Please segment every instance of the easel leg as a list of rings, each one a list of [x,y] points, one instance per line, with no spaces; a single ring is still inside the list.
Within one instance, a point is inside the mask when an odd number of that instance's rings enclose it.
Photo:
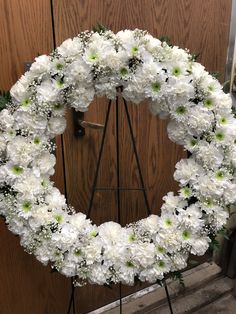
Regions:
[[[170,311],[171,314],[173,314],[173,311],[171,301],[169,294],[168,288],[165,280],[164,282],[164,286],[167,298],[168,304]]]

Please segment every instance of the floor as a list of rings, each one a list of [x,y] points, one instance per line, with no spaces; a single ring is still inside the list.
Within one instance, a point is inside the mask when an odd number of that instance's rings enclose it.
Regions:
[[[207,262],[198,266],[183,273],[185,288],[181,287],[179,283],[171,281],[167,282],[173,310],[173,314],[192,314],[236,314],[236,298],[233,297],[232,293],[234,282],[235,281],[221,274],[221,270],[216,264]],[[167,304],[165,289],[158,286],[158,285],[154,285],[133,295],[127,297],[122,300],[122,314],[170,314],[170,310]],[[119,302],[114,302],[114,303],[92,312],[89,314],[98,314],[102,313],[109,314],[120,314]]]

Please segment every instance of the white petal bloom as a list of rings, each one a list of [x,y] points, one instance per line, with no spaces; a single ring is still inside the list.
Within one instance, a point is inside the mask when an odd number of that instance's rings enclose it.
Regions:
[[[57,52],[63,57],[75,58],[76,56],[80,56],[82,48],[82,44],[78,37],[73,39],[68,39],[63,42],[57,49]]]
[[[99,234],[99,235],[103,241],[105,241],[111,244],[113,244],[119,241],[122,231],[120,224],[113,222],[107,222],[100,225],[98,230]]]
[[[37,97],[39,102],[56,102],[59,96],[59,88],[57,88],[52,80],[44,80],[37,88]]]
[[[190,159],[183,159],[179,162],[176,165],[176,170],[174,174],[174,176],[175,180],[179,182],[183,185],[185,185],[188,183],[192,183],[196,182],[197,178],[201,177],[204,173],[204,171],[202,167],[192,158]]]
[[[53,188],[52,190],[51,188],[50,194],[47,195],[45,199],[46,203],[48,203],[48,208],[53,209],[60,209],[64,207],[65,207],[66,201],[64,195],[63,196],[57,188]]]
[[[201,106],[196,106],[189,109],[188,114],[188,123],[190,131],[191,134],[195,136],[201,135],[202,133],[207,131],[211,129],[214,121],[214,117],[213,113],[206,108],[205,108]]]
[[[196,255],[200,256],[204,255],[207,250],[209,246],[210,239],[207,237],[193,237],[189,242],[189,243],[191,246],[191,253]]]
[[[216,146],[212,143],[208,143],[207,141],[200,141],[197,146],[196,150],[194,153],[195,157],[196,155],[196,160],[201,161],[205,167],[209,168],[210,169],[218,169],[221,165],[223,161],[224,155],[223,150],[219,148],[215,147]]]
[[[23,129],[28,128],[26,129],[35,132],[37,135],[42,134],[44,133],[47,126],[47,120],[41,117],[30,114],[30,113],[19,110],[13,114],[13,115],[15,119],[15,128],[18,129]]]
[[[167,128],[168,136],[170,139],[172,141],[178,144],[183,145],[186,137],[188,133],[186,127],[186,125],[182,123],[177,123],[176,121],[172,120],[168,123]]]
[[[50,133],[51,137],[52,136],[58,135],[63,133],[66,127],[66,119],[63,117],[51,117],[48,123],[48,129]]]
[[[7,150],[7,154],[8,156],[14,164],[20,165],[22,166],[26,166],[32,161],[35,156],[35,149],[34,145],[30,144],[30,141],[25,137],[20,136],[16,136],[12,141],[8,143]]]
[[[33,167],[35,172],[42,174],[53,175],[54,173],[54,167],[56,163],[56,159],[54,155],[49,153],[50,152],[42,152],[41,154],[37,156],[34,160],[34,165]]]
[[[77,228],[77,229],[81,231],[81,230],[85,229],[88,225],[89,223],[90,225],[90,220],[88,219],[86,219],[86,215],[82,213],[78,212],[80,213],[75,213],[74,215],[69,218],[71,224]]]
[[[51,64],[50,57],[46,55],[42,55],[36,58],[35,57],[35,62],[31,65],[30,70],[30,75],[34,77],[37,77],[45,73],[47,73],[49,72],[51,68]]]
[[[11,89],[10,92],[11,95],[15,101],[20,102],[25,98],[29,96],[29,92],[28,89],[30,82],[31,84],[31,80],[29,77],[28,71],[27,73],[21,76],[21,77]]]
[[[0,113],[0,128],[3,129],[8,129],[12,127],[14,122],[14,118],[13,117],[9,112],[7,109],[3,109]]]

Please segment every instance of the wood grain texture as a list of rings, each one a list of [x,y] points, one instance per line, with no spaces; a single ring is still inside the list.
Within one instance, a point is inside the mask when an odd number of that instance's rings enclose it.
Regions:
[[[66,312],[69,300],[69,290],[70,284],[69,279],[65,279],[60,275],[54,273],[50,274],[50,267],[45,267],[32,256],[28,255],[19,244],[19,238],[10,233],[4,223],[3,219],[0,220],[0,245],[1,249],[0,260],[0,313],[5,314],[31,314],[54,313],[63,314]],[[8,90],[17,80],[24,71],[24,62],[31,61],[39,54],[49,53],[53,48],[50,6],[50,0],[44,0],[36,1],[28,0],[0,0],[0,57],[1,63],[0,90]],[[58,158],[56,179],[59,186],[63,192],[63,181],[60,168],[63,165],[59,149],[56,154]],[[57,139],[60,145],[60,138]]]
[[[146,29],[153,35],[157,37],[165,35],[171,38],[172,43],[184,48],[188,47],[192,52],[200,53],[199,61],[206,66],[207,70],[220,72],[223,81],[228,39],[231,4],[231,0],[224,0],[218,1],[210,0],[80,0],[54,0],[54,13],[57,45],[67,38],[72,37],[84,30],[90,29],[99,22],[116,32],[126,28],[137,28]],[[176,191],[178,188],[172,177],[176,161],[185,155],[182,148],[172,143],[168,139],[166,129],[166,121],[158,120],[150,114],[144,103],[138,106],[129,104],[129,108],[133,125],[137,147],[140,156],[142,170],[148,193],[148,198],[154,213],[159,213],[163,196],[170,190]],[[82,139],[75,138],[73,134],[72,110],[68,114],[68,127],[64,137],[64,147],[66,170],[66,177],[69,202],[78,210],[86,212],[89,200],[101,136],[101,130],[86,130],[86,136]],[[121,156],[121,185],[130,187],[140,185],[135,161],[123,109],[121,106],[120,111],[123,118],[120,128]],[[116,180],[115,139],[114,109],[113,107],[108,129],[108,136],[105,142],[105,148],[99,176],[99,186],[115,186]],[[84,313],[110,302],[114,298],[118,298],[118,292],[115,286],[112,290],[89,286],[78,289],[76,298],[79,313]],[[117,219],[116,200],[114,192],[103,192],[99,191],[96,195],[91,217],[95,223]],[[143,198],[140,192],[122,192],[121,198],[122,218],[122,225],[146,216]],[[100,123],[104,123],[107,104],[104,100],[96,99],[85,114],[85,120]],[[132,288],[122,287],[123,295],[133,292],[139,288]]]

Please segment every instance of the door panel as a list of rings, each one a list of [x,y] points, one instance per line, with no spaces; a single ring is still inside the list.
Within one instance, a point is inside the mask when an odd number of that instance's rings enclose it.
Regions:
[[[3,219],[0,219],[0,246],[1,250],[0,259],[0,314],[40,314],[53,313],[62,314],[66,313],[69,300],[70,280],[55,273],[51,274],[50,267],[45,267],[32,256],[24,252],[23,248],[19,245],[19,238],[10,233],[4,223]],[[1,63],[0,90],[8,90],[17,80],[24,71],[24,62],[33,60],[39,54],[49,53],[53,48],[50,4],[49,0],[32,1],[30,0],[0,0],[0,51]],[[58,163],[57,169],[61,168],[60,148],[57,152]],[[63,191],[63,180],[58,181],[58,185]],[[60,171],[57,179],[61,178]]]
[[[54,0],[54,14],[57,46],[66,38],[76,36],[82,30],[91,29],[98,21],[115,32],[127,28],[139,28],[148,30],[154,36],[168,35],[173,43],[183,48],[188,47],[191,51],[196,53],[200,52],[200,61],[211,71],[218,71],[224,73],[228,40],[228,34],[231,4],[230,0],[217,1],[171,0]],[[166,121],[159,120],[149,114],[146,104],[135,105],[128,104],[141,163],[142,171],[147,190],[149,200],[153,213],[159,213],[163,196],[169,191],[176,191],[178,188],[172,177],[176,161],[185,155],[182,148],[170,142],[167,137],[166,128]],[[68,127],[63,137],[64,147],[66,182],[69,203],[73,205],[77,210],[86,212],[89,202],[102,131],[87,129],[84,138],[75,138],[73,127],[73,111],[69,110],[68,115]],[[140,185],[134,156],[127,125],[124,114],[124,109],[121,104],[119,108],[121,117],[120,130],[121,187],[136,187]],[[116,186],[115,124],[115,108],[113,104],[109,122],[102,161],[98,181],[98,186]],[[92,286],[77,289],[76,294],[77,306],[81,314],[94,309],[118,298],[118,287],[108,288]],[[111,220],[117,221],[116,197],[114,192],[106,191],[100,191],[95,194],[94,205],[91,214],[92,220],[97,224]],[[141,192],[121,192],[121,221],[123,225],[146,216],[145,204]],[[104,99],[96,99],[85,114],[85,121],[104,123],[108,102]],[[122,287],[122,296],[141,288]]]

